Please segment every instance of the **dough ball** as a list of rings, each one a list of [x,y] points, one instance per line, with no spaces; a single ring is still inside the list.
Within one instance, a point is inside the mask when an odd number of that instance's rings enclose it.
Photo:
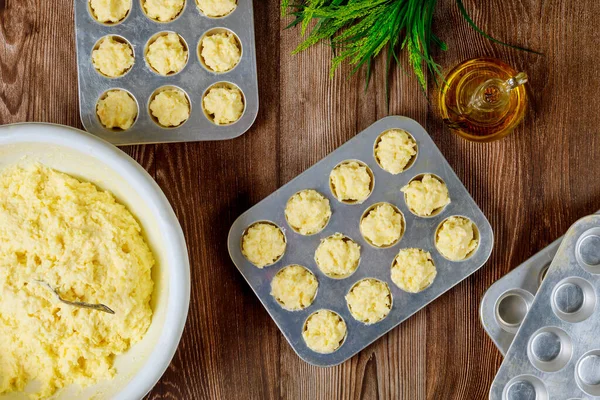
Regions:
[[[430,253],[420,249],[412,248],[400,250],[393,263],[391,270],[391,277],[393,282],[401,289],[410,293],[416,293],[421,291],[428,287],[435,279],[437,272]]]
[[[110,77],[118,77],[123,75],[133,66],[134,62],[133,50],[129,44],[115,40],[113,37],[109,36],[102,39],[97,48],[92,53],[92,61],[95,68],[104,75]]]
[[[332,213],[328,199],[316,191],[312,190],[304,190],[293,195],[288,201],[285,210],[286,219],[290,226],[297,232],[303,235],[309,235],[314,234],[322,230],[328,222]]]
[[[429,216],[436,211],[444,207],[451,202],[446,184],[429,174],[425,174],[421,180],[414,180],[400,190],[404,192],[407,205],[413,213],[419,216]]]
[[[354,161],[349,161],[339,165],[333,169],[330,175],[330,183],[334,195],[340,202],[354,202],[361,203],[369,197],[372,189],[372,178],[366,166]]]
[[[174,20],[181,12],[185,4],[184,0],[143,0],[142,3],[144,10],[149,18],[162,22],[168,22]]]
[[[212,87],[204,97],[203,102],[203,106],[205,111],[216,125],[226,125],[237,121],[242,116],[244,109],[243,95],[239,89],[235,87]]]
[[[251,226],[246,232],[242,239],[242,254],[253,264],[259,268],[263,268],[276,262],[282,256],[286,249],[285,237],[279,228],[269,223],[258,223]]]
[[[405,130],[393,129],[386,132],[381,135],[375,149],[375,157],[384,170],[392,174],[398,174],[404,171],[407,165],[410,161],[417,153],[417,145],[414,139]]]
[[[273,279],[271,285],[271,294],[280,304],[284,308],[291,311],[303,309],[309,306],[314,300],[318,287],[318,283],[313,273],[301,266],[297,265],[291,265],[280,270]]]
[[[153,116],[157,118],[159,124],[165,127],[175,127],[180,125],[188,119],[190,115],[190,107],[189,102],[185,94],[180,89],[168,89],[160,92],[154,97],[150,104],[150,110]]]
[[[370,324],[378,322],[385,318],[390,312],[392,304],[392,298],[390,290],[387,284],[378,280],[369,278],[357,282],[346,296],[348,307],[353,317],[357,320],[367,324]]]
[[[472,252],[477,248],[478,242],[475,236],[474,224],[468,218],[453,216],[444,221],[437,233],[436,238],[436,247],[441,254],[448,259],[454,261],[464,260]]]
[[[235,35],[230,32],[224,32],[207,35],[202,39],[201,46],[201,56],[206,66],[211,70],[215,72],[225,72],[234,68],[240,60],[241,56],[241,48]]]
[[[336,313],[328,310],[320,310],[310,316],[306,322],[302,335],[308,347],[312,350],[319,353],[331,353],[337,350],[341,345],[345,338],[347,330],[346,324],[342,318]]]
[[[131,6],[131,0],[90,0],[90,7],[94,16],[99,22],[106,23],[115,23],[124,19],[130,10]]]
[[[173,32],[160,36],[153,42],[149,46],[146,54],[146,58],[150,66],[161,75],[166,75],[176,73],[182,70],[186,64],[188,57],[188,51],[184,45],[179,35]]]
[[[231,13],[237,6],[237,0],[196,0],[198,7],[203,14],[209,17],[220,17],[225,16]]]
[[[343,278],[352,274],[358,267],[360,259],[360,246],[354,241],[340,233],[337,233],[322,240],[315,253],[315,261],[318,267],[328,276],[334,278]]]
[[[402,237],[404,230],[404,222],[402,214],[389,203],[381,203],[370,210],[366,216],[360,221],[360,230],[364,238],[376,247],[385,247],[393,245]]]
[[[123,90],[120,90],[110,90],[103,98],[98,101],[97,108],[97,114],[103,126],[109,129],[119,128],[118,129],[126,130],[130,128],[136,120],[138,112],[137,104],[130,94]]]

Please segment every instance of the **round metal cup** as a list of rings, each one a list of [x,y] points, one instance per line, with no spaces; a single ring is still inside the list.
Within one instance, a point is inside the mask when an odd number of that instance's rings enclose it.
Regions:
[[[573,354],[573,347],[571,337],[563,330],[556,327],[544,327],[535,332],[531,337],[528,343],[527,350],[528,357],[531,363],[539,370],[545,372],[555,372],[560,370],[568,364]]]
[[[229,29],[221,27],[215,27],[205,32],[200,39],[197,45],[197,56],[198,60],[203,67],[209,72],[215,74],[222,74],[230,72],[234,70],[239,64],[244,55],[244,50],[241,41],[236,33]],[[205,61],[201,54],[203,47],[202,43],[204,38],[217,33],[229,33],[233,35],[238,46],[240,50],[240,60],[230,69],[226,71],[215,71],[208,66]]]
[[[182,92],[187,100],[190,114],[191,117],[192,111],[192,105],[191,100],[187,92],[181,88],[177,86],[170,85],[166,85],[158,88],[154,91],[148,100],[147,105],[148,114],[154,123],[163,129],[172,129],[180,127],[184,125],[189,119],[189,117],[184,121],[178,125],[174,126],[165,126],[161,124],[158,120],[153,114],[150,108],[150,106],[155,97],[160,93],[167,90],[173,90]]]
[[[119,76],[112,77],[104,74],[95,67],[92,59],[89,61],[92,66],[94,66],[94,70],[100,75],[105,78],[110,79],[118,79],[123,77],[129,73],[135,64],[136,56],[134,48],[128,40],[124,37],[120,35],[113,34],[109,34],[102,37],[96,42],[92,50],[91,54],[93,55],[93,51],[97,50],[104,39],[111,38],[118,42],[126,44],[130,49],[132,51],[132,55],[134,59],[134,64],[133,64]]]
[[[123,88],[117,87],[109,89],[102,93],[98,98],[96,102],[96,111],[95,115],[98,122],[104,129],[115,132],[124,132],[130,130],[136,123],[138,121],[140,109],[139,107],[139,103],[136,97],[129,91]],[[110,91],[122,91],[127,93],[134,101],[136,105],[137,113],[133,123],[129,128],[125,130],[118,128],[109,128],[105,126],[101,121],[97,113],[98,105],[99,101],[104,99]]]
[[[461,262],[465,261],[471,257],[476,252],[479,247],[480,241],[480,235],[479,230],[476,224],[470,219],[464,216],[458,215],[453,215],[443,220],[438,226],[435,231],[434,238],[434,242],[437,252],[443,257],[448,260],[452,262]],[[466,257],[460,260],[452,260],[448,258],[438,249],[437,240],[439,231],[443,225],[448,219],[454,217],[462,218],[468,220],[471,224],[473,228],[473,239],[477,241],[477,246],[471,251],[466,255]]]
[[[404,215],[397,206],[390,203],[384,202],[378,202],[368,207],[363,213],[360,219],[359,224],[359,229],[362,236],[369,245],[375,248],[379,249],[383,249],[392,247],[398,244],[401,240],[406,230],[406,221]],[[362,230],[362,223],[363,219],[367,217],[372,210],[379,206],[384,204],[389,204],[393,208],[395,212],[399,213],[401,217],[401,223],[402,227],[400,235],[397,240],[390,244],[382,246],[378,246],[372,243],[365,235]]]
[[[432,218],[442,213],[446,209],[447,205],[438,208],[432,211],[430,215],[425,216],[417,213],[408,205],[406,192],[404,194],[404,200],[407,207],[411,213],[420,218]],[[435,174],[431,173],[422,173],[415,176],[409,181],[407,185],[409,185],[414,181],[421,181],[425,175],[430,175],[434,178],[441,182],[443,185],[447,187],[446,183],[442,178]]]
[[[189,47],[187,43],[183,37],[179,33],[172,31],[161,31],[151,36],[147,42],[144,48],[144,59],[147,66],[151,71],[161,77],[168,76],[174,76],[178,74],[185,69],[189,61]],[[149,49],[149,46],[155,42],[159,37],[167,35],[173,33],[177,35],[180,41],[186,52],[186,61],[183,67],[178,71],[170,72],[165,75],[158,72],[150,63],[147,58],[147,54]]]
[[[402,130],[407,133],[410,138],[414,141],[416,149],[416,153],[409,161],[400,173],[392,175],[398,175],[403,173],[410,169],[413,166],[417,159],[419,154],[419,146],[417,142],[411,133],[405,130]],[[402,129],[388,129],[380,134],[375,141],[373,147],[373,155],[374,159],[380,168],[385,171],[391,174],[393,174],[386,170],[381,164],[379,159],[376,154],[376,149],[382,138],[385,134],[392,130],[400,130]]]
[[[600,349],[597,349],[586,352],[577,362],[575,368],[575,377],[577,384],[582,391],[591,396],[600,396]]]
[[[231,82],[225,81],[220,81],[206,88],[203,94],[202,99],[202,103],[201,107],[206,118],[212,123],[218,126],[230,126],[237,123],[244,116],[246,109],[246,104],[245,95],[241,88],[235,84]],[[204,99],[208,93],[212,88],[222,88],[237,89],[241,94],[242,98],[242,102],[244,106],[242,113],[239,118],[235,121],[231,122],[227,124],[216,124],[214,121],[214,117],[209,114],[206,110],[204,106]]]
[[[319,264],[316,259],[316,249],[315,252],[315,258],[314,256],[315,263],[321,272],[331,279],[344,279],[349,277],[353,275],[358,269],[360,265],[361,259],[362,258],[359,258],[354,269],[350,273],[343,275],[334,275],[324,272],[322,268]],[[347,241],[345,240],[350,241],[354,243],[357,243],[353,239],[345,235],[342,235],[342,240]],[[336,235],[334,234],[322,239],[319,245],[320,246],[322,242]]]
[[[549,397],[547,389],[542,381],[538,378],[532,375],[519,375],[510,380],[505,386],[502,395],[502,400],[548,400]]]
[[[596,307],[597,300],[594,288],[591,283],[584,279],[579,277],[570,277],[562,280],[553,288],[551,304],[553,310],[557,317],[566,322],[573,323],[584,321],[592,315]]]
[[[297,264],[291,264],[281,268],[275,275],[275,277],[281,273],[286,269],[293,266],[297,266],[302,268],[312,275],[317,281],[317,289],[309,304],[304,307],[297,309],[291,309],[287,307],[282,303],[280,299],[276,298],[271,292],[271,295],[280,306],[284,309],[291,312],[300,311],[305,309],[311,306],[318,295],[319,285],[318,280],[314,274],[307,268],[301,265]],[[270,284],[272,285],[273,280]]]
[[[366,281],[373,280],[384,284],[388,292],[388,296],[390,300],[390,306],[387,314],[382,318],[376,321],[370,322],[366,322],[359,319],[355,316],[347,300],[346,299],[346,303],[348,310],[354,319],[361,323],[365,325],[372,325],[380,322],[384,320],[388,316],[390,312],[393,307],[393,296],[389,287],[387,283],[379,279],[371,277],[366,277],[356,282],[347,292],[346,296],[353,291],[353,290],[360,282]]]
[[[512,333],[516,333],[525,317],[534,298],[532,294],[522,289],[514,289],[506,292],[501,295],[496,302],[495,307],[495,317],[496,321],[501,328],[507,332]]]
[[[346,332],[344,336],[340,342],[339,341],[339,346],[333,351],[332,352],[322,353],[312,349],[305,343],[308,348],[316,353],[325,354],[329,354],[333,353],[337,351],[343,346],[348,335],[348,326],[343,317],[338,313],[332,310],[328,309],[320,309],[312,313],[307,317],[302,326],[302,333],[307,330],[307,325],[309,321],[317,312],[324,311],[329,311],[336,315],[341,321],[343,321],[346,327]],[[303,340],[304,338],[302,334]]]
[[[271,221],[265,220],[259,220],[251,224],[245,229],[240,237],[240,250],[243,256],[244,253],[243,250],[243,241],[249,229],[254,226],[262,223],[271,225],[275,227],[282,233],[284,240],[285,248],[281,255],[277,259],[271,263],[264,266],[264,268],[271,266],[277,263],[282,259],[285,254],[287,250],[287,245],[288,241],[284,230],[275,223]],[[247,259],[244,254],[244,258],[249,262],[254,265],[256,265]]]
[[[352,205],[365,203],[364,202],[372,195],[375,184],[375,177],[371,169],[367,164],[362,161],[355,159],[349,159],[343,161],[339,163],[334,167],[330,173],[329,178],[329,184],[330,190],[335,199],[342,203]],[[356,162],[361,166],[365,167],[367,172],[371,179],[369,187],[369,195],[364,199],[359,201],[357,200],[341,200],[338,196],[336,192],[335,187],[332,182],[331,177],[331,173],[335,170],[342,165],[347,164],[352,162]]]
[[[590,273],[593,274],[600,274],[600,228],[596,227],[588,230],[581,235],[578,240],[575,249],[576,258],[580,266]]]

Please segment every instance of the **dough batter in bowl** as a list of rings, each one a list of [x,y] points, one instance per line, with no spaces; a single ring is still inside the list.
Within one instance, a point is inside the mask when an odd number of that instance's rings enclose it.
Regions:
[[[330,219],[332,213],[328,199],[315,190],[307,189],[294,194],[287,202],[285,210],[285,216],[288,223],[293,230],[302,235],[311,235],[319,232],[324,229]]]
[[[404,171],[410,167],[416,158],[417,152],[417,144],[413,137],[406,131],[399,129],[392,129],[381,134],[377,140],[374,151],[374,155],[375,159],[381,168],[390,173],[395,175]]]
[[[315,255],[315,262],[321,271],[331,278],[338,279],[345,278],[353,274],[359,266],[361,253],[360,252],[360,246],[354,241],[341,233],[337,233],[322,240],[317,248]]]
[[[114,78],[122,76],[130,70],[134,63],[134,58],[132,46],[125,39],[115,36],[104,36],[98,43],[92,53],[92,63],[98,72],[105,76]]]
[[[359,225],[361,233],[367,242],[375,247],[382,248],[390,247],[398,243],[404,234],[405,224],[404,217],[398,208],[389,203],[382,202],[374,204],[366,210],[362,217]]]
[[[276,274],[271,283],[271,294],[284,309],[291,311],[301,310],[311,305],[316,295],[318,287],[318,283],[314,274],[304,267],[299,265],[290,265],[282,269]]]
[[[239,63],[242,54],[241,45],[236,35],[231,31],[224,29],[216,29],[206,33],[201,40],[199,44],[199,57],[202,64],[210,71],[220,73],[230,71]]]
[[[369,167],[363,162],[353,160],[349,160],[341,163],[332,170],[330,174],[330,187],[333,194],[340,202],[351,204],[359,204],[364,202],[370,195],[373,189],[374,183],[374,179],[373,174]]]
[[[416,177],[411,180],[408,185],[404,186],[400,191],[404,192],[405,201],[411,212],[418,216],[425,217],[433,216],[439,214],[443,209],[447,205],[451,202],[446,184],[441,179],[430,174],[425,174],[421,177]]]
[[[203,98],[203,107],[205,114],[209,120],[217,125],[228,125],[233,123],[240,119],[243,114],[245,107],[243,94],[237,86],[226,82],[219,82],[210,87],[205,94]]]
[[[91,13],[96,20],[102,23],[112,24],[117,23],[125,19],[131,8],[131,0],[91,0],[89,2]]]
[[[138,107],[136,102],[130,93],[124,90],[119,89],[115,89],[107,92],[101,97],[97,104],[96,111],[101,124],[108,129],[115,129],[128,130],[134,123],[138,114]]]
[[[147,62],[151,69],[159,74],[164,76],[176,74],[184,68],[188,59],[188,49],[187,45],[181,36],[173,32],[161,32],[152,38],[147,46],[146,55]]]
[[[217,18],[222,17],[228,15],[236,9],[237,5],[237,0],[196,0],[198,9],[206,16],[212,18]]]
[[[357,282],[350,290],[346,296],[347,305],[350,312],[355,319],[366,324],[371,324],[376,323],[384,319],[390,312],[392,305],[392,296],[389,288],[387,284],[376,279],[371,278],[367,278]]]
[[[329,310],[319,310],[309,316],[305,323],[302,335],[308,347],[312,350],[316,352],[325,354],[334,352],[343,344],[347,331],[346,323],[341,316],[334,312]]]
[[[399,288],[409,293],[418,293],[430,286],[438,274],[430,253],[421,249],[411,248],[400,250],[392,264],[391,271],[391,279]]]
[[[182,125],[190,117],[190,105],[189,100],[185,93],[181,89],[173,87],[166,88],[157,90],[149,105],[150,113],[154,118],[153,118],[160,126],[168,128]]]
[[[277,262],[283,255],[286,249],[286,240],[280,228],[274,224],[269,222],[259,222],[250,226],[242,237],[242,254],[253,264],[259,268],[263,268]]]
[[[185,0],[142,0],[142,6],[144,11],[149,18],[159,22],[169,22],[177,18],[182,11],[185,4]]]
[[[464,217],[456,216],[452,216],[444,221],[437,230],[435,243],[438,250],[442,256],[452,261],[462,261],[469,257],[476,249],[478,245],[478,230],[472,221]]]

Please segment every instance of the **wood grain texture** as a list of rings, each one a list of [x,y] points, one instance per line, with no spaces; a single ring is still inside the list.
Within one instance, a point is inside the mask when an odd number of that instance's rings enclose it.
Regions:
[[[479,324],[478,307],[482,294],[493,282],[566,231],[573,221],[600,208],[600,164],[595,159],[600,150],[600,99],[596,95],[600,90],[600,33],[595,26],[595,16],[600,13],[599,1],[519,0],[464,1],[475,21],[495,37],[542,51],[545,56],[537,56],[494,45],[474,32],[462,19],[453,0],[440,1],[435,19],[436,33],[448,42],[449,51],[437,53],[437,60],[446,69],[470,57],[486,55],[500,58],[530,74],[530,109],[524,123],[510,136],[498,143],[472,144],[453,135],[443,126],[437,113],[435,87],[430,83],[429,104],[412,78],[397,70],[392,71],[390,113],[410,116],[423,124],[491,222],[495,232],[495,250],[486,266],[346,363],[327,370],[310,366],[296,356],[227,256],[226,241],[229,226],[237,216],[387,113],[384,89],[385,69],[381,59],[376,62],[371,88],[364,93],[364,75],[347,78],[348,66],[329,79],[330,48],[322,44],[293,57],[290,53],[300,41],[298,29],[282,30],[289,20],[280,18],[278,0],[254,1],[261,106],[258,118],[251,130],[238,139],[221,142],[136,146],[123,148],[152,174],[172,203],[187,238],[193,279],[190,312],[181,344],[172,364],[147,398],[151,399],[484,399],[502,358]],[[0,123],[47,121],[79,127],[72,0],[0,0]]]

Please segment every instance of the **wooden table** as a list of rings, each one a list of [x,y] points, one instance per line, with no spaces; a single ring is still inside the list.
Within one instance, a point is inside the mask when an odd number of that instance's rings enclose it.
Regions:
[[[272,399],[361,398],[412,399],[484,399],[502,358],[479,324],[478,307],[482,294],[493,282],[563,233],[577,219],[600,208],[600,128],[600,36],[595,17],[600,14],[600,2],[593,0],[574,1],[540,0],[464,1],[476,21],[494,36],[544,52],[543,58],[491,44],[469,28],[459,15],[454,0],[440,0],[435,23],[437,34],[449,43],[449,52],[437,54],[437,61],[446,69],[469,57],[486,55],[500,58],[530,74],[531,109],[523,125],[505,140],[489,144],[472,144],[452,135],[441,123],[436,108],[426,101],[414,79],[397,70],[392,73],[390,113],[410,116],[425,127],[489,219],[495,231],[495,250],[486,266],[355,357],[338,367],[322,369],[311,366],[298,359],[230,260],[225,243],[229,227],[237,216],[387,113],[384,90],[384,64],[378,60],[370,89],[365,93],[363,75],[348,80],[346,66],[331,80],[328,69],[331,53],[328,45],[318,46],[294,57],[290,53],[300,41],[298,29],[281,30],[290,20],[280,18],[278,0],[254,0],[261,108],[255,125],[243,136],[231,141],[126,147],[125,151],[142,164],[158,182],[173,205],[187,237],[193,281],[189,318],[178,352],[163,378],[148,397],[152,399]],[[77,85],[72,0],[0,0],[0,124],[22,121],[46,121],[81,127],[78,115]],[[435,87],[430,85],[429,98],[435,101]]]

